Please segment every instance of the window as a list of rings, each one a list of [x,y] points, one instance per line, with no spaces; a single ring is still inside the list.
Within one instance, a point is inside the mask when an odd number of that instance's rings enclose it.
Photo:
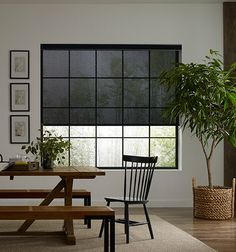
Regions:
[[[49,45],[43,44],[41,50],[41,121],[44,128],[54,131],[65,138],[69,138],[72,144],[72,148],[69,152],[67,162],[71,165],[91,165],[103,168],[116,169],[122,167],[122,154],[141,155],[159,155],[158,168],[167,168],[177,169],[178,145],[177,122],[172,122],[162,115],[168,102],[174,95],[174,90],[167,91],[159,83],[158,77],[163,70],[167,70],[179,61],[181,46],[155,45]]]

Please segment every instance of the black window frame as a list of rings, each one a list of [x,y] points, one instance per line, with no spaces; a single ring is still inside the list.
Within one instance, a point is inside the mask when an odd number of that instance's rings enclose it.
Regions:
[[[148,135],[149,143],[148,152],[150,156],[150,145],[151,139],[158,138],[166,138],[164,137],[150,137],[150,130],[151,126],[156,126],[156,124],[151,124],[150,121],[150,84],[151,80],[158,79],[150,76],[150,50],[154,49],[163,50],[175,50],[176,63],[180,62],[182,46],[180,45],[156,45],[150,44],[146,45],[114,44],[41,44],[41,91],[43,90],[43,80],[46,78],[52,78],[50,77],[43,77],[43,51],[46,50],[93,50],[96,52],[100,50],[149,50],[149,75],[147,79],[149,83],[149,125],[145,125],[149,127],[149,137]],[[100,168],[105,169],[112,169],[116,170],[122,167],[101,167],[97,166],[97,143],[99,138],[105,139],[114,138],[122,139],[122,156],[124,153],[124,139],[130,139],[134,138],[140,139],[148,137],[124,137],[124,126],[140,126],[136,124],[123,124],[124,118],[124,113],[122,113],[122,124],[118,126],[122,126],[122,137],[97,137],[97,127],[102,125],[97,123],[97,116],[96,119],[96,123],[90,124],[85,124],[88,126],[95,126],[95,137],[71,137],[69,133],[69,140],[75,138],[90,138],[95,139],[95,165]],[[165,169],[178,170],[179,141],[178,128],[178,121],[167,125],[165,124],[161,124],[158,126],[175,126],[175,135],[174,139],[176,139],[175,144],[176,144],[175,153],[176,157],[175,161],[176,161],[175,167],[162,167],[158,166],[158,169],[167,170]],[[42,129],[44,124],[43,119],[43,92],[41,92],[41,125]],[[47,126],[69,126],[69,131],[70,133],[70,126],[75,126],[74,124],[70,124],[70,115],[68,116],[69,123],[57,125],[53,124],[47,124]],[[98,77],[97,75],[93,77],[96,82],[95,88],[96,88],[95,102],[97,103],[97,81],[100,79],[107,79],[104,77]],[[124,85],[124,79],[140,79],[137,77],[126,78],[122,76],[122,85]],[[69,55],[69,71],[69,77],[66,77],[70,80],[77,77],[70,77],[70,57]],[[124,93],[122,96],[122,108],[124,111]],[[70,165],[70,151],[68,152],[69,163]],[[99,107],[96,106],[95,111],[95,115]],[[69,95],[69,105],[70,103],[70,93]],[[117,126],[114,124],[110,124],[112,126]],[[139,77],[142,79],[145,79],[143,77]],[[109,124],[104,124],[105,125],[109,126]],[[122,55],[122,61],[124,58]],[[68,108],[71,108],[70,104]],[[165,137],[168,138],[173,138],[171,137]],[[59,78],[55,76],[54,78]],[[97,71],[97,69],[94,70]]]

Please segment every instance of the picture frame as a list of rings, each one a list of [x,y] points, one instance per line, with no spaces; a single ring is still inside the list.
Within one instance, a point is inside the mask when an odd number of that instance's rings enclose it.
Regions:
[[[29,79],[29,64],[30,54],[29,50],[10,50],[10,79]]]
[[[25,111],[30,111],[30,88],[29,83],[10,83],[10,111],[12,112],[16,112],[16,111],[20,112]]]
[[[25,144],[30,142],[30,116],[28,115],[10,115],[10,143],[13,144]]]

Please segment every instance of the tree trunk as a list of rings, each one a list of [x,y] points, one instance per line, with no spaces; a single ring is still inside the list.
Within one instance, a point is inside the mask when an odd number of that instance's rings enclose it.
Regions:
[[[210,188],[213,188],[212,180],[211,167],[211,159],[213,155],[214,150],[219,142],[219,141],[217,142],[213,139],[211,146],[209,155],[207,155],[207,150],[204,148],[206,148],[201,138],[199,138],[202,148],[202,150],[203,150],[206,162],[208,177],[208,184]]]
[[[209,158],[206,159],[207,167],[208,179],[208,183],[210,188],[213,188],[212,181],[211,166],[211,159]]]

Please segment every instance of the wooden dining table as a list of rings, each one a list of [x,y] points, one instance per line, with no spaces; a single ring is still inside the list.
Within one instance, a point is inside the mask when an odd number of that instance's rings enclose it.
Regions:
[[[64,206],[72,206],[72,197],[73,183],[75,179],[93,179],[97,176],[104,176],[105,172],[95,167],[87,166],[58,166],[51,169],[46,169],[40,168],[36,170],[22,171],[18,171],[14,170],[10,171],[6,170],[0,171],[0,176],[4,176],[8,177],[8,176],[12,179],[19,176],[31,176],[35,177],[42,176],[55,176],[60,178],[59,182],[55,186],[46,197],[40,204],[42,206],[48,206],[56,197],[59,192],[63,190],[65,191],[64,202]],[[74,233],[73,219],[64,220],[64,232],[66,236],[67,244],[76,244],[76,239]],[[35,220],[26,220],[19,228],[17,232],[21,233],[26,231]]]

